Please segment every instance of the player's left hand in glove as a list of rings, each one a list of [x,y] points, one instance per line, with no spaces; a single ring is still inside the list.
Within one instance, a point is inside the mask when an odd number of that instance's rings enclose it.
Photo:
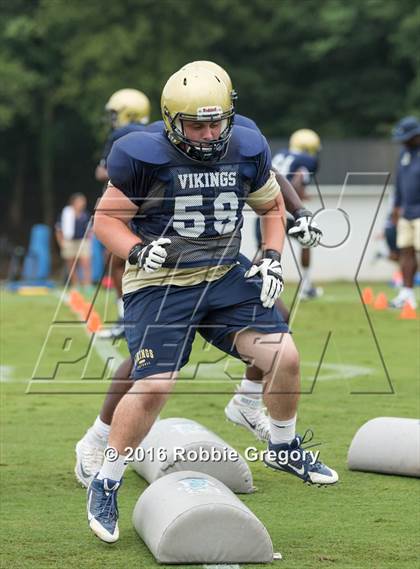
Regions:
[[[302,247],[307,248],[316,247],[319,243],[323,235],[317,224],[313,220],[313,216],[310,211],[303,209],[299,209],[294,213],[295,220],[295,224],[288,232],[289,236],[295,237]]]
[[[277,251],[271,250],[266,250],[264,253],[263,259],[249,269],[245,274],[245,278],[251,278],[257,275],[260,275],[262,282],[262,286],[260,298],[263,306],[266,308],[271,308],[283,290],[284,286],[283,277],[282,278],[281,255]]]

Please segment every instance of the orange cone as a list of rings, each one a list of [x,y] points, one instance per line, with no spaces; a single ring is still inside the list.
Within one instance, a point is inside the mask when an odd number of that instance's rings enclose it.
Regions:
[[[79,314],[82,319],[86,321],[88,317],[91,310],[91,303],[87,302],[83,300],[83,301],[80,306],[76,308],[76,312]]]
[[[90,332],[94,333],[100,330],[102,326],[101,320],[98,314],[93,310],[91,313],[87,323],[87,326]]]
[[[76,290],[72,290],[69,295],[69,304],[71,308],[75,311],[77,311],[82,305],[84,301],[82,295]]]
[[[416,311],[408,301],[406,301],[401,312],[399,316],[400,319],[415,320],[417,317]]]
[[[373,303],[374,297],[372,289],[369,287],[365,288],[364,288],[362,292],[362,299],[364,304],[366,305],[370,305]]]
[[[380,292],[374,302],[373,307],[377,310],[384,310],[388,308],[388,300],[385,293],[381,292]]]

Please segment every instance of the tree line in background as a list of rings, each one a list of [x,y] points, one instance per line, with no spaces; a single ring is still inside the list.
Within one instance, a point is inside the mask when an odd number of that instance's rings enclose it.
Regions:
[[[82,191],[88,195],[92,206],[101,188],[93,179],[93,171],[107,133],[107,126],[104,122],[104,105],[110,94],[121,87],[134,87],[143,90],[153,102],[153,120],[159,118],[160,92],[168,76],[185,63],[195,59],[212,59],[227,69],[239,94],[238,108],[241,113],[254,118],[267,136],[286,137],[294,129],[307,126],[330,138],[388,136],[392,124],[404,114],[416,113],[420,106],[420,6],[416,0],[355,0],[350,3],[339,0],[218,0],[30,0],[0,1],[0,164],[2,233],[8,231],[18,241],[26,237],[28,227],[36,221],[52,224],[71,192]]]

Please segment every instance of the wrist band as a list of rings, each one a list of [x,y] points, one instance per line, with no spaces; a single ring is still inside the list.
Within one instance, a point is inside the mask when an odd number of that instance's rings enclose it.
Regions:
[[[263,251],[263,258],[267,258],[272,259],[279,262],[281,261],[281,253],[275,250],[271,249],[268,249]]]
[[[130,250],[128,256],[128,261],[130,265],[135,265],[137,264],[139,252],[143,249],[144,245],[140,242],[137,242]]]
[[[298,208],[293,214],[295,220],[296,220],[302,217],[311,217],[312,219],[313,215],[312,212],[304,208]]]

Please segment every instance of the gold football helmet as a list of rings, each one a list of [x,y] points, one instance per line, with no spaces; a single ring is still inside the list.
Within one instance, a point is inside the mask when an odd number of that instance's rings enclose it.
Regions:
[[[113,128],[117,128],[133,122],[145,124],[149,123],[150,109],[150,102],[147,96],[139,90],[126,88],[116,91],[110,98],[106,104],[105,108],[110,114]]]
[[[237,94],[233,87],[231,79],[229,75],[224,68],[214,62],[205,60],[197,60],[189,63],[182,67],[182,69],[185,69],[197,67],[202,67],[212,72],[222,80],[231,94],[233,100],[237,100]]]
[[[310,129],[299,129],[292,134],[289,141],[289,149],[293,152],[305,152],[311,155],[316,155],[321,149],[321,141],[319,135],[314,131]]]
[[[171,76],[164,87],[161,99],[161,110],[169,140],[191,158],[202,161],[219,159],[225,154],[233,125],[234,110],[231,95],[223,81],[211,71],[199,66],[192,66],[180,70]],[[199,143],[189,139],[184,135],[183,121],[211,122],[222,121],[221,133],[218,139]]]

